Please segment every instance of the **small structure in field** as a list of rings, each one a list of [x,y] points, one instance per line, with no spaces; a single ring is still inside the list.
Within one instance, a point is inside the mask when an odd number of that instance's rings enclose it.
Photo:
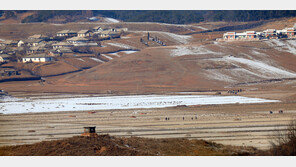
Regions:
[[[82,136],[91,137],[98,137],[98,133],[97,135],[95,128],[97,127],[84,127],[84,133],[80,135]]]

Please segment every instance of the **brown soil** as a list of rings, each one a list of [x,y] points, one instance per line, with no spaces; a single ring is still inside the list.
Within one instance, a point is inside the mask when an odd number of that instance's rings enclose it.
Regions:
[[[196,156],[200,155],[204,156],[231,155],[250,155],[255,153],[257,149],[250,147],[240,147],[226,146],[202,140],[174,139],[153,139],[133,137],[129,138],[124,138],[114,137],[107,135],[99,135],[99,138],[94,138],[75,136],[75,137],[54,141],[44,141],[36,144],[15,146],[0,147],[0,156],[144,156],[157,156]]]

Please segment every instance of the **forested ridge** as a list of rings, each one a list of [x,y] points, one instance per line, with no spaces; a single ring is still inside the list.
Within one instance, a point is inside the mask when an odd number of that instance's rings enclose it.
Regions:
[[[77,19],[87,18],[96,16],[109,17],[127,22],[155,22],[177,24],[183,24],[196,23],[204,21],[229,21],[236,22],[255,21],[286,17],[296,17],[296,10],[95,10],[91,11],[73,10],[37,10],[34,14],[27,17],[22,20],[23,23],[34,22],[45,22],[54,17],[59,16],[67,16],[69,22],[75,21]],[[0,16],[2,16],[2,19],[16,17],[17,13],[28,12],[23,10],[19,10],[17,11],[0,11]]]

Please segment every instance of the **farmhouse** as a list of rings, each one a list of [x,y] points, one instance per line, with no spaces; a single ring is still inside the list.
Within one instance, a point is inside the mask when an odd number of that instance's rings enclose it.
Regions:
[[[20,72],[14,69],[0,69],[0,76],[3,76],[1,77],[5,76],[20,75],[21,75]]]
[[[104,38],[115,38],[120,37],[120,33],[108,30],[104,31],[103,30],[100,34],[99,32],[99,37]]]
[[[287,37],[290,38],[296,38],[296,35],[295,31],[296,33],[296,28],[294,27],[292,28],[287,28]]]
[[[44,62],[48,62],[53,60],[52,56],[45,54],[36,54],[34,55],[29,55],[23,58],[22,57],[22,61],[23,63],[30,62],[39,63]]]
[[[45,48],[45,44],[43,44],[39,46],[34,46],[30,47],[27,51],[27,54],[34,53],[42,53],[46,51],[48,49]]]
[[[44,39],[27,39],[25,40],[20,40],[17,44],[18,47],[21,47],[23,45],[32,46],[36,46],[40,44],[43,40]]]
[[[62,48],[69,48],[73,47],[73,44],[72,44],[65,42],[60,42],[52,45],[53,47],[53,49]]]
[[[29,36],[28,39],[41,39],[45,40],[49,39],[49,37],[45,35],[39,34],[34,34],[36,35]]]
[[[277,39],[278,37],[277,38],[277,33],[276,29],[268,29],[264,31],[263,32],[264,37],[268,38],[269,39]]]
[[[57,36],[65,36],[70,37],[78,35],[77,34],[77,32],[70,30],[63,30],[58,32],[57,31]]]
[[[101,26],[97,26],[92,29],[94,33],[95,32],[99,32],[103,31],[103,28]]]
[[[2,41],[0,45],[3,46],[13,46],[11,47],[17,46],[18,42],[19,41],[11,40],[4,40],[6,41]]]
[[[91,36],[90,32],[92,31],[89,30],[81,30],[77,32],[77,36],[80,37],[87,37]]]
[[[89,40],[83,37],[73,37],[68,39],[67,38],[67,42],[73,44],[81,43],[85,43],[89,41]]]
[[[6,54],[0,54],[0,62],[8,62],[10,58],[10,55]]]

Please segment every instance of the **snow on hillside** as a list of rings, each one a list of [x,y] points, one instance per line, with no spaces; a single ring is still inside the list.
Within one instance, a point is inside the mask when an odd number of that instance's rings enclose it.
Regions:
[[[133,47],[125,44],[119,43],[106,43],[109,45],[122,48],[129,49],[133,49]]]
[[[180,35],[168,32],[160,31],[132,31],[130,32],[143,33],[147,33],[149,32],[151,36],[156,36],[153,34],[157,34],[166,36],[167,38],[171,38],[172,40],[181,44],[188,44],[192,38],[192,36],[188,35]]]
[[[111,18],[105,18],[106,23],[107,22],[114,23],[119,23],[121,21]]]
[[[104,54],[101,54],[101,55],[110,60],[114,59],[113,58]]]
[[[284,40],[286,41],[276,39],[272,39],[272,40],[265,41],[269,46],[274,48],[280,51],[283,51],[291,53],[295,55],[296,55],[296,41],[294,40]]]
[[[232,62],[244,64],[248,66],[248,67],[266,75],[282,77],[282,78],[287,77],[296,77],[296,73],[289,72],[285,70],[272,66],[256,60],[256,61],[243,58],[239,58],[231,56],[230,56],[222,58],[226,60],[226,61],[230,61]]]
[[[176,46],[176,49],[173,49],[171,52],[171,56],[175,57],[176,56],[193,55],[211,54],[223,54],[221,53],[214,52],[208,49],[203,46]]]
[[[216,58],[210,59],[208,60],[214,61],[225,62],[230,63],[236,66],[238,68],[228,69],[214,69],[206,70],[205,73],[206,77],[211,79],[228,82],[231,83],[244,81],[245,82],[253,81],[263,79],[287,78],[292,78],[296,77],[296,73],[294,72],[290,72],[284,69],[276,67],[267,63],[256,60],[252,60],[244,58],[240,58],[231,56],[225,56],[222,58]]]
[[[92,57],[90,59],[94,60],[94,61],[103,63],[105,62],[97,58]]]
[[[157,32],[168,36],[171,38],[172,38],[178,42],[182,44],[186,44],[190,42],[188,41],[193,37],[186,35],[178,35],[173,33],[165,32]]]

